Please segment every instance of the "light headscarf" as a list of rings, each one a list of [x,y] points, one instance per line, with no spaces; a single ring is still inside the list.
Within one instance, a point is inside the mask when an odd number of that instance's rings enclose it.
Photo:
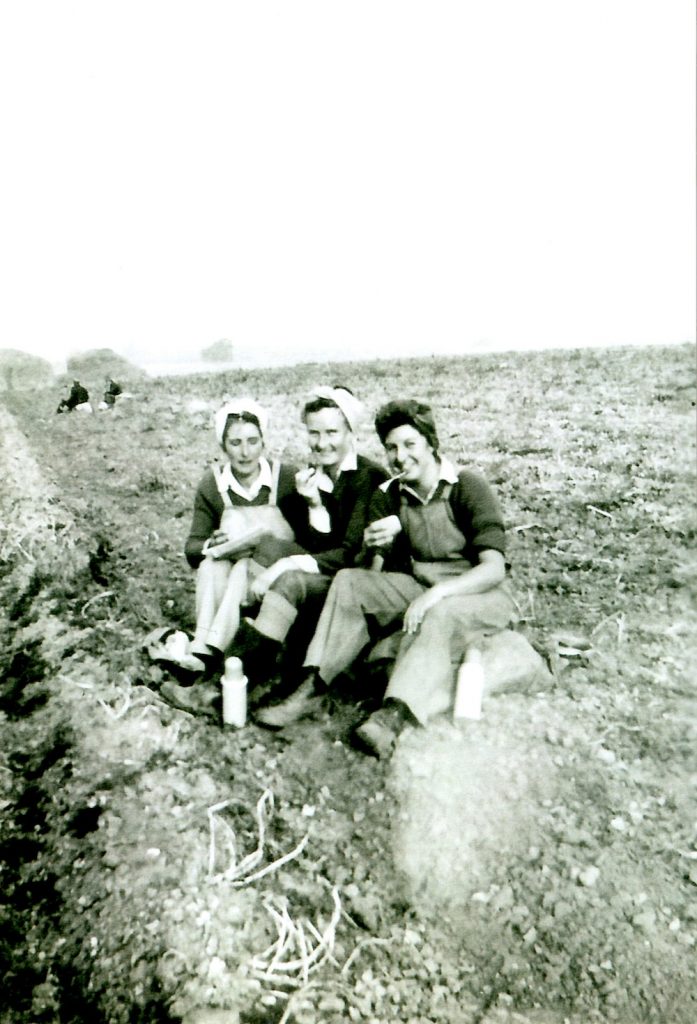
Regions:
[[[229,416],[241,416],[245,414],[252,416],[258,421],[262,438],[266,435],[268,424],[268,412],[252,398],[227,399],[225,404],[216,411],[214,419],[215,433],[219,444],[223,447],[223,439],[227,422]]]
[[[341,387],[318,386],[312,389],[306,400],[306,404],[318,399],[323,399],[334,403],[339,409],[346,420],[351,431],[355,433],[357,427],[365,416],[365,408],[362,402],[349,391]]]

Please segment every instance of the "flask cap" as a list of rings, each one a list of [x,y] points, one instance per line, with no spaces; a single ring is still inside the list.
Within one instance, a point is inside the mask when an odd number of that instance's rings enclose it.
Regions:
[[[233,656],[225,659],[225,677],[229,679],[239,679],[243,678],[243,665],[241,659]]]

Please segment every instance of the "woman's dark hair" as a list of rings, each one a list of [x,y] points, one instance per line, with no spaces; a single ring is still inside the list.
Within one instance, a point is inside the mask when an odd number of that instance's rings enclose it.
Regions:
[[[307,415],[318,412],[323,409],[329,408],[334,409],[339,409],[338,405],[332,400],[327,398],[319,397],[307,402],[303,408],[301,419],[305,422]]]
[[[413,399],[404,399],[389,402],[378,410],[375,421],[375,428],[383,445],[391,431],[400,426],[407,425],[411,426],[423,435],[437,457],[439,450],[439,442],[436,427],[431,408],[426,404]]]
[[[242,412],[228,415],[222,435],[222,444],[224,447],[229,428],[235,423],[243,422],[251,424],[256,427],[263,438],[263,433],[258,418],[250,412]]]

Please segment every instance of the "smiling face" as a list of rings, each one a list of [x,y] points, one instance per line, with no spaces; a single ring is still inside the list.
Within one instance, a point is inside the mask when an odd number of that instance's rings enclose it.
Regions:
[[[262,435],[257,425],[243,420],[233,420],[227,428],[224,439],[223,448],[229,460],[233,474],[242,484],[250,484],[258,475],[260,471],[259,461],[263,453],[264,445]]]
[[[311,454],[315,465],[331,475],[337,473],[341,464],[352,448],[353,434],[339,408],[322,408],[317,411],[305,413],[305,422]]]
[[[384,445],[390,468],[394,475],[402,474],[402,481],[419,490],[429,490],[437,476],[439,465],[439,461],[434,451],[422,434],[409,424],[403,424],[392,429],[385,438]]]

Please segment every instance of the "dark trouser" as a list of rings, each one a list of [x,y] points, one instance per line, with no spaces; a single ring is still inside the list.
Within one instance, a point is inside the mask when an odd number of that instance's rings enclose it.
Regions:
[[[293,626],[292,640],[307,635],[308,643],[320,614],[323,604],[331,583],[331,578],[322,574],[291,570],[281,575],[272,585],[264,597],[259,612],[254,621],[255,628],[264,635],[281,643],[285,642]]]

